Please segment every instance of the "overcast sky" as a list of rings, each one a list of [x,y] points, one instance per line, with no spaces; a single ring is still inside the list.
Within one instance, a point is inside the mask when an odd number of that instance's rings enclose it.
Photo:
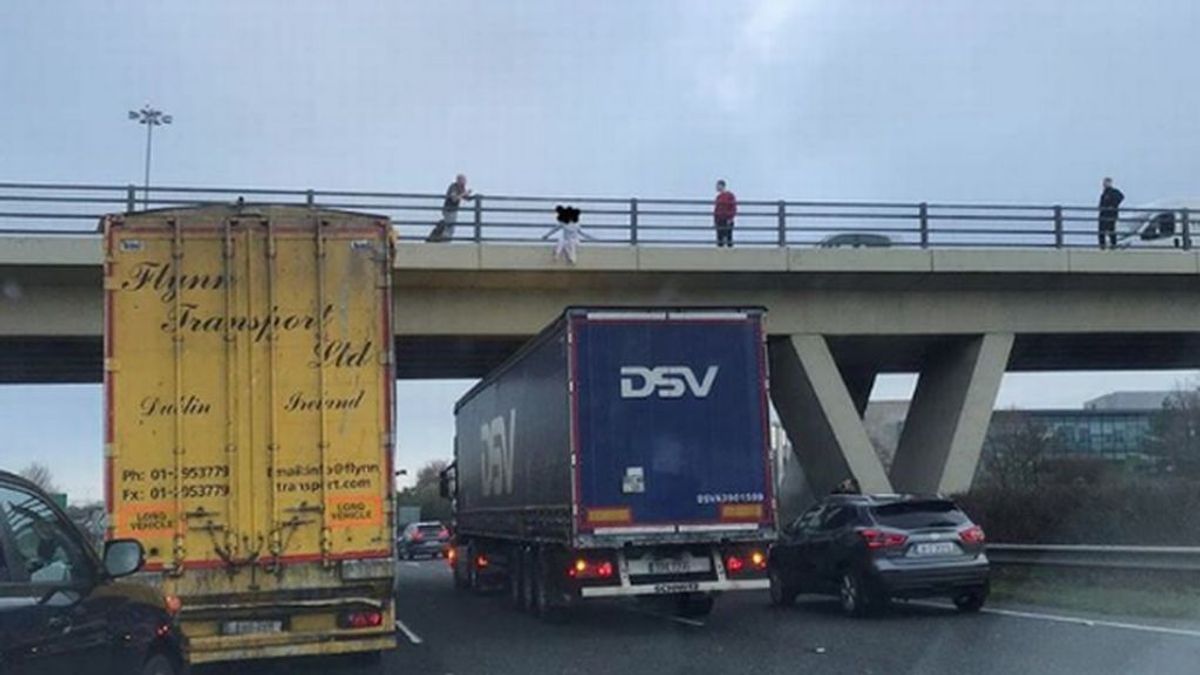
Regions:
[[[434,2],[176,2],[4,0],[0,13],[0,181],[140,182],[144,129],[127,121],[125,111],[148,102],[173,114],[176,122],[155,136],[154,177],[159,184],[440,191],[455,172],[465,171],[480,192],[708,198],[714,177],[724,176],[742,199],[762,198],[1095,203],[1100,177],[1112,174],[1133,205],[1165,197],[1200,197],[1200,143],[1196,27],[1200,25],[1200,4],[1190,0],[1147,2],[1015,2],[778,1]],[[9,387],[0,389],[1,466],[17,469],[35,458],[48,462],[74,498],[100,497],[100,393],[98,387]],[[467,387],[465,382],[402,383],[397,391],[401,467],[448,453],[452,401]],[[1112,389],[1169,387],[1187,373],[1006,377],[1000,405],[1073,406]],[[892,377],[877,386],[876,397],[904,396],[912,382]]]

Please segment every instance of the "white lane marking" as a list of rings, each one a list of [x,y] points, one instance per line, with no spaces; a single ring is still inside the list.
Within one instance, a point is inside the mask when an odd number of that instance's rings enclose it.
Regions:
[[[696,627],[705,627],[704,622],[688,618],[667,614],[663,614],[632,607],[627,607],[623,608],[627,611],[645,616],[670,620],[685,625]]]
[[[993,608],[982,608],[982,612],[990,614],[1047,621],[1093,627],[1103,627],[1127,630],[1200,638],[1200,630],[1195,630],[1103,620],[1012,610]],[[952,609],[952,606],[931,602],[913,602],[917,604],[944,609]]]
[[[395,623],[396,629],[404,633],[411,643],[415,645],[423,644],[423,639],[410,629],[400,620],[396,619]]]

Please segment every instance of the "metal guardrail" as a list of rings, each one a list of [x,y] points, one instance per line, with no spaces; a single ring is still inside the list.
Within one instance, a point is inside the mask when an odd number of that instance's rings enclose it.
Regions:
[[[881,245],[914,248],[1097,248],[1097,206],[762,200],[740,200],[734,233],[736,245],[761,247]],[[97,218],[107,213],[214,204],[271,202],[373,212],[390,217],[401,240],[422,241],[441,217],[443,194],[322,190],[207,187],[149,187],[86,184],[0,183],[0,233],[73,234],[90,233]],[[458,214],[455,241],[541,243],[556,224],[554,206],[567,203],[581,209],[583,230],[596,243],[647,245],[714,245],[715,241],[711,200],[498,195],[482,194],[464,203]],[[1122,209],[1117,227],[1119,246],[1192,249],[1192,216],[1187,209]]]
[[[1112,546],[1090,545],[987,544],[987,556],[993,564],[1019,566],[1049,566],[1053,567],[1188,572],[1200,572],[1200,547]]]

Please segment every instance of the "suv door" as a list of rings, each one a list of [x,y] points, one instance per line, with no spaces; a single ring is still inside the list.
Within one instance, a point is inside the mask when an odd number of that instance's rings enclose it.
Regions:
[[[57,513],[45,497],[17,486],[0,483],[0,552],[4,561],[0,579],[0,660],[7,674],[62,675],[87,672],[106,673],[109,669],[111,652],[104,601],[90,597],[99,579],[99,570],[95,558],[90,556],[74,527]]]
[[[793,522],[785,531],[781,544],[777,544],[774,553],[778,567],[782,571],[787,582],[798,587],[804,587],[812,583],[813,571],[808,550],[811,536],[820,520],[824,507],[824,503],[817,503]]]
[[[813,573],[819,586],[826,587],[836,584],[840,578],[838,540],[844,529],[853,519],[855,511],[854,506],[849,504],[830,504],[824,511],[820,522],[814,529],[809,548]]]

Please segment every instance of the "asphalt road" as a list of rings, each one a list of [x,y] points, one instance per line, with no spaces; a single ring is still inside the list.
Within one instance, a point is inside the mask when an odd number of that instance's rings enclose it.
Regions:
[[[788,673],[864,673],[1061,674],[1200,673],[1200,631],[1067,621],[1059,614],[995,613],[960,615],[951,609],[927,605],[901,604],[878,618],[854,620],[842,617],[834,600],[802,597],[794,609],[770,609],[765,592],[721,596],[712,615],[700,621],[682,621],[646,605],[625,601],[601,601],[578,607],[564,624],[550,625],[509,608],[506,596],[481,597],[454,590],[443,561],[401,563],[398,605],[400,648],[372,667],[335,659],[279,662],[246,668],[203,669],[202,674],[247,672],[340,675],[381,672],[390,674],[535,675],[556,673],[607,674]]]

